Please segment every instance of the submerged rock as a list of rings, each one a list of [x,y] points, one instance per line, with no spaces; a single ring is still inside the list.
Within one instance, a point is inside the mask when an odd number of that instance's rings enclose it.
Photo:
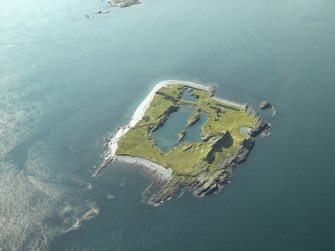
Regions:
[[[100,209],[94,206],[84,214],[81,218],[77,219],[73,225],[64,232],[66,233],[72,231],[78,230],[81,227],[84,222],[92,219],[98,216]]]
[[[114,199],[114,195],[110,194],[109,194],[105,197],[110,200],[113,199]]]
[[[95,217],[99,214],[99,209],[97,208],[93,208],[91,209],[84,214],[83,219],[87,220]]]

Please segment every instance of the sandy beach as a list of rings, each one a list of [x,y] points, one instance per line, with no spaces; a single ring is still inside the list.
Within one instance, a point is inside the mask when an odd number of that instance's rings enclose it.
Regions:
[[[137,157],[114,155],[114,156],[113,160],[131,164],[140,165],[146,168],[147,168],[161,180],[165,181],[169,180],[172,176],[172,169],[170,168],[166,168],[158,164],[142,158]]]

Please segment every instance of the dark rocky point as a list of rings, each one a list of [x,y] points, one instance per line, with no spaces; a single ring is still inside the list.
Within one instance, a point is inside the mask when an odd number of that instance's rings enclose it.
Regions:
[[[260,104],[260,109],[262,109],[263,110],[272,108],[272,106],[270,102],[265,100],[263,101],[261,101]]]

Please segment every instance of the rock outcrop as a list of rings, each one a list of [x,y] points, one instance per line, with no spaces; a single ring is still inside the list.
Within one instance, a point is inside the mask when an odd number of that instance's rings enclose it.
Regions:
[[[270,102],[265,100],[263,101],[261,101],[260,104],[260,109],[262,109],[263,110],[272,108],[272,106]]]
[[[264,122],[261,120],[259,120],[259,121],[255,127],[251,130],[250,135],[252,137],[256,137],[263,133],[267,135],[268,134],[270,129],[271,129],[271,125],[268,123]]]
[[[138,0],[127,0],[121,1],[109,0],[108,3],[113,6],[116,6],[122,8],[128,7],[136,4],[140,4],[140,1]]]
[[[184,138],[186,134],[186,130],[182,130],[182,131],[178,133],[178,142],[181,142]]]
[[[194,196],[200,197],[214,193],[220,190],[224,185],[230,181],[233,175],[232,170],[239,164],[246,160],[247,157],[254,145],[254,138],[250,138],[245,140],[244,140],[242,145],[238,148],[233,157],[225,159],[221,164],[215,174],[211,173],[204,173],[200,175],[194,177],[182,176],[178,176],[172,179],[163,185],[159,190],[159,192],[155,193],[151,196],[150,201],[153,205],[157,206],[161,204],[165,201],[172,198],[176,195],[181,192],[184,187],[192,187]],[[215,147],[215,145],[220,144],[228,134],[228,132],[221,137],[216,140],[213,144],[213,150]]]
[[[171,113],[178,111],[179,107],[179,106],[174,105],[169,107],[168,108],[164,113],[163,113],[159,119],[157,124],[156,125],[152,125],[151,128],[151,132],[154,132],[155,131],[163,125],[166,121]]]
[[[200,120],[200,116],[199,111],[198,112],[197,110],[193,112],[191,116],[187,119],[187,127],[189,127],[193,125],[199,121]]]

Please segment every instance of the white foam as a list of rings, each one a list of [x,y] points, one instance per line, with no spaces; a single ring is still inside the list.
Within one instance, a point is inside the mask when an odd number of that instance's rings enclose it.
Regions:
[[[78,190],[74,191],[66,185],[62,185],[55,181],[64,181],[67,177],[61,172],[56,172],[52,163],[55,162],[51,151],[45,142],[37,142],[27,150],[27,160],[23,165],[24,169],[18,168],[18,166],[8,161],[0,160],[0,168],[2,171],[0,177],[0,245],[0,249],[9,250],[19,250],[23,249],[36,250],[46,250],[51,239],[62,232],[71,224],[76,216],[82,212],[83,208],[75,205],[82,205],[82,198],[74,198],[73,193],[78,194]],[[48,221],[54,217],[58,217],[64,221],[63,225],[57,224],[49,228]]]
[[[58,231],[58,227],[46,228],[45,222],[53,213],[58,200],[51,199],[43,193],[41,191],[39,186],[40,182],[38,179],[34,179],[32,184],[31,178],[26,176],[21,172],[16,171],[15,166],[5,163],[6,167],[4,169],[0,161],[0,167],[3,170],[10,167],[10,170],[3,171],[0,176],[0,181],[1,185],[0,190],[0,247],[6,250],[19,250],[23,248],[31,249],[30,247],[38,243],[39,249],[46,249],[48,240]],[[39,238],[32,238],[32,234],[38,234]],[[44,188],[51,190],[53,189],[44,184],[43,183]]]

